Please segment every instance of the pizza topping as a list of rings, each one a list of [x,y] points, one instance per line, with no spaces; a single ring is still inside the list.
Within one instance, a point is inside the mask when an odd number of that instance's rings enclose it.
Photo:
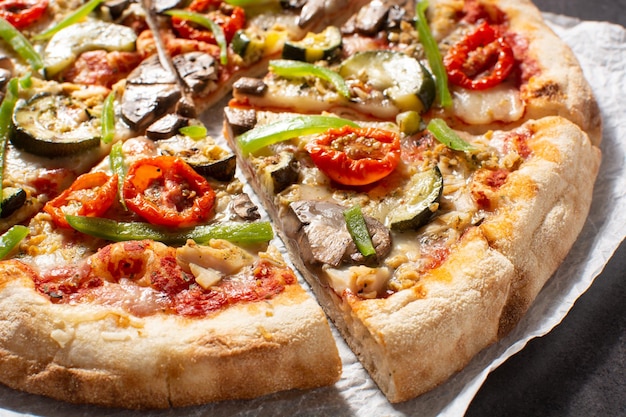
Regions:
[[[173,111],[183,95],[173,75],[162,67],[157,54],[143,61],[128,77],[121,102],[121,115],[125,122],[133,129],[143,129],[165,114]]]
[[[441,107],[447,108],[452,104],[452,100],[448,86],[448,77],[442,59],[438,44],[434,38],[427,21],[425,14],[428,5],[428,1],[420,1],[416,7],[416,28],[418,32],[420,42],[423,46],[430,67],[435,77],[436,87],[436,96]]]
[[[232,209],[235,214],[239,217],[244,220],[252,221],[257,220],[261,218],[258,208],[251,200],[248,194],[242,193],[234,197],[232,201]]]
[[[44,210],[50,215],[57,226],[67,228],[71,228],[66,219],[66,214],[75,214],[83,216],[87,216],[98,217],[105,213],[115,200],[117,193],[117,175],[109,176],[102,172],[93,172],[79,176],[70,187],[63,192],[44,206]]]
[[[30,65],[33,70],[37,71],[43,67],[43,62],[41,57],[34,48],[27,38],[18,30],[4,19],[0,19],[0,36],[4,41],[8,43],[15,52]]]
[[[11,130],[12,121],[12,117],[15,105],[17,101],[19,92],[17,79],[11,79],[7,86],[6,92],[0,104],[0,196],[4,197],[3,184],[5,176],[4,174],[6,163],[6,154],[7,146]]]
[[[23,29],[29,26],[38,20],[45,12],[48,6],[48,0],[3,0],[0,4],[0,17],[4,19],[18,29]]]
[[[443,177],[438,167],[422,172],[413,175],[408,183],[404,187],[404,194],[401,198],[398,205],[394,209],[390,211],[386,218],[386,222],[392,229],[397,230],[417,229],[425,224],[431,217],[434,212],[438,209],[439,201],[443,193]]]
[[[139,160],[129,168],[123,191],[127,207],[153,224],[157,225],[179,227],[187,227],[195,225],[203,221],[211,214],[215,199],[215,193],[207,181],[179,158],[167,156]]]
[[[311,62],[309,63],[325,60],[329,60],[335,57],[338,53],[342,44],[342,35],[339,29],[334,26],[329,26],[319,33],[314,33],[310,32],[302,39],[298,41],[287,40],[284,45],[282,55],[283,59]]]
[[[351,208],[344,211],[343,213],[348,231],[359,251],[364,257],[373,256],[376,252],[374,247],[361,210],[360,206],[356,205]]]
[[[488,89],[497,85],[506,79],[513,69],[515,61],[513,50],[506,37],[501,34],[499,29],[483,21],[476,29],[459,42],[452,46],[444,58],[444,62],[450,82],[465,88],[473,90],[481,90]]]
[[[293,152],[287,151],[282,151],[278,153],[262,159],[261,165],[258,166],[260,180],[264,185],[270,194],[275,194],[280,192],[298,180],[299,170],[298,171],[299,164]]]
[[[8,230],[0,236],[0,259],[4,259],[29,233],[29,229],[25,226],[19,225],[15,225]]]
[[[129,52],[134,51],[137,37],[134,31],[128,27],[98,20],[88,20],[70,25],[54,34],[46,46],[44,53],[44,64],[46,76],[52,78],[72,64],[81,53],[94,50],[119,51]]]
[[[165,243],[171,245],[181,245],[191,239],[199,243],[205,243],[212,239],[221,239],[242,244],[266,243],[274,237],[270,222],[261,222],[247,223],[231,222],[202,225],[191,228],[178,229],[174,230],[141,222],[119,222],[111,219],[79,216],[65,215],[66,219],[72,228],[86,234],[111,241],[123,241],[148,239]]]
[[[255,258],[242,248],[222,239],[212,239],[204,245],[200,245],[190,239],[184,246],[177,248],[176,253],[177,263],[187,272],[192,264],[204,268],[209,268],[222,274],[231,275],[236,273],[246,266],[251,266]]]
[[[2,198],[0,208],[0,218],[4,218],[8,217],[24,205],[27,199],[27,194],[23,188],[11,187],[3,187],[1,193],[2,191]]]
[[[367,91],[368,87],[381,92],[393,102],[401,111],[414,110],[422,113],[428,111],[434,101],[436,93],[435,81],[429,71],[415,59],[403,53],[385,50],[358,52],[342,62],[339,73],[347,82],[351,88],[361,88]]]
[[[344,263],[350,264],[379,263],[391,251],[391,236],[389,230],[381,223],[372,217],[365,215],[364,219],[375,250],[375,254],[365,257],[358,249],[354,240],[348,230],[343,212],[347,209],[333,202],[304,200],[291,203],[289,207],[290,211],[283,219],[286,234],[297,242],[305,263],[312,265],[328,265],[336,267]]]
[[[95,115],[85,103],[73,96],[61,93],[42,93],[34,96],[29,100],[17,106],[13,115],[14,131],[11,140],[15,146],[28,152],[47,157],[57,157],[70,155],[85,151],[99,146],[101,138],[100,118]]]
[[[453,111],[456,117],[469,124],[480,125],[487,125],[494,122],[501,122],[510,123],[520,120],[524,115],[526,107],[519,90],[516,86],[513,80],[509,81],[505,81],[487,90],[469,90],[459,87],[454,89],[454,106]]]
[[[324,134],[308,143],[305,147],[317,167],[333,180],[343,185],[356,186],[371,184],[384,178],[394,171],[400,160],[400,140],[398,134],[388,130],[373,128],[356,128],[348,126],[336,129],[330,129]]]
[[[245,12],[241,7],[229,5],[225,2],[218,0],[193,0],[187,8],[188,11],[198,13],[218,26],[223,33],[226,42],[230,42],[238,30],[242,29],[245,23]],[[209,27],[195,20],[190,19],[188,15],[180,15],[176,14],[172,20],[172,24],[177,33],[183,38],[201,41],[209,43],[217,43],[218,41],[213,25]],[[193,23],[202,25],[200,28]],[[211,29],[209,32],[205,29]]]
[[[282,120],[247,131],[236,138],[237,143],[245,155],[249,154],[276,143],[292,139],[301,136],[322,133],[331,128],[340,128],[344,126],[358,127],[358,125],[352,121],[346,119],[330,116],[323,116],[314,115],[310,116],[299,116],[292,118]]]
[[[269,63],[270,70],[275,74],[282,77],[291,78],[315,77],[331,83],[340,95],[346,98],[350,98],[350,91],[344,79],[338,73],[327,68],[311,64],[304,62],[288,60],[274,60]]]
[[[178,73],[189,90],[195,94],[200,95],[214,91],[217,88],[218,76],[217,64],[214,58],[209,54],[204,52],[194,51],[175,56],[172,61]]]
[[[470,151],[474,149],[474,147],[459,137],[457,133],[450,128],[443,119],[433,119],[428,123],[427,128],[439,142],[444,144],[451,149],[459,151]]]
[[[346,296],[346,292],[357,295],[362,298],[373,299],[381,296],[385,294],[388,282],[392,276],[392,272],[389,268],[383,267],[374,268],[363,265],[354,265],[346,268],[339,268],[323,267],[324,271],[329,280],[330,287],[339,295]]]
[[[220,24],[204,15],[193,11],[179,10],[168,10],[165,13],[173,17],[172,21],[174,27],[181,37],[194,41],[217,44],[220,50],[220,63],[225,66],[228,62],[228,55],[227,42],[230,42],[235,32],[243,27],[245,16],[242,9],[238,8],[233,8],[241,11],[241,15],[235,16],[235,19],[241,19],[241,21],[229,20],[224,29]],[[195,23],[210,31],[198,31],[194,27],[189,26],[191,22]],[[190,8],[196,4],[207,4],[210,0],[194,0],[190,6]],[[226,30],[232,30],[232,34],[229,32]]]
[[[73,12],[68,15],[61,21],[51,28],[39,34],[34,36],[33,39],[38,41],[48,39],[61,30],[80,21],[84,18],[88,16],[92,11],[101,4],[103,0],[90,0],[84,4]]]

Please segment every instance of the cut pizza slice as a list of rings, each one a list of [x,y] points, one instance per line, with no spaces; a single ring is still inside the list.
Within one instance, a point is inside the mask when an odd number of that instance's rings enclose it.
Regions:
[[[151,8],[159,17],[158,40],[150,33],[141,33],[139,43],[144,50],[156,50],[158,43],[162,43],[166,52],[174,60],[173,64],[183,76],[202,64],[202,72],[206,74],[208,82],[201,85],[188,86],[199,114],[229,93],[234,82],[241,77],[254,77],[264,74],[269,60],[280,56],[286,42],[299,40],[310,30],[320,30],[328,25],[341,24],[344,18],[364,4],[365,0],[347,0],[286,2],[275,0],[266,2],[242,1],[214,1],[196,0],[186,4],[175,4],[161,5],[156,1]]]
[[[307,35],[308,41],[283,50],[284,61],[275,61],[263,79],[244,79],[235,84],[233,106],[314,114],[324,111],[359,119],[396,121],[407,117],[406,112],[417,112],[427,118],[443,118],[451,125],[473,133],[483,133],[491,129],[511,128],[529,120],[556,115],[569,119],[586,131],[596,145],[601,139],[601,124],[598,106],[572,52],[546,25],[539,12],[530,2],[504,1],[497,2],[473,1],[462,2],[441,0],[421,3],[416,9],[407,2],[371,2],[360,10],[343,27]]]
[[[223,162],[228,153],[202,132],[203,126],[192,119],[186,129],[167,139],[131,138],[115,145],[110,156],[52,201],[29,223],[29,234],[8,260],[0,261],[0,320],[5,324],[0,335],[0,381],[10,387],[67,401],[128,408],[161,408],[240,398],[251,398],[282,390],[312,388],[334,383],[341,374],[341,362],[326,318],[318,304],[302,289],[295,275],[271,241],[274,233],[269,222],[259,220],[260,213],[243,190],[243,184],[234,176],[234,164]]]
[[[567,120],[556,117],[530,121],[509,131],[492,131],[482,136],[450,130],[440,118],[430,123],[428,129],[408,136],[392,123],[355,122],[330,115],[314,116],[279,114],[231,108],[227,112],[226,131],[251,185],[263,200],[295,264],[309,282],[321,304],[388,399],[393,402],[404,401],[428,391],[465,366],[473,356],[511,330],[568,251],[586,219],[601,154],[584,132]]]

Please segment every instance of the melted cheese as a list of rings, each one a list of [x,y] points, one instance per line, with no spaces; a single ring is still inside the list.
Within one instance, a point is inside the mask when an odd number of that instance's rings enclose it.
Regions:
[[[479,91],[472,91],[460,88],[453,88],[453,106],[454,112],[460,119],[469,124],[477,125],[482,124],[490,124],[496,122],[514,122],[521,119],[525,110],[525,104],[521,97],[518,89],[510,83],[505,83],[487,90]]]

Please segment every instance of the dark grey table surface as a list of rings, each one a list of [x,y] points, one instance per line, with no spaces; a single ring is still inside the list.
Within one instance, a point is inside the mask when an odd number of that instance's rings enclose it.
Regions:
[[[469,407],[466,416],[626,416],[626,242],[623,242],[605,269],[590,288],[577,302],[562,323],[546,336],[533,340],[519,353],[508,360],[491,374]],[[543,11],[572,16],[587,20],[611,21],[626,27],[626,0],[535,0],[535,4]]]

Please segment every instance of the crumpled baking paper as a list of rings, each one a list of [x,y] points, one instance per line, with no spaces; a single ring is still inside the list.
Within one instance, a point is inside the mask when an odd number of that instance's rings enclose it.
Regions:
[[[165,417],[176,416],[301,416],[458,416],[463,414],[489,373],[511,356],[521,350],[530,339],[546,334],[564,318],[574,303],[591,285],[625,237],[626,228],[626,111],[623,105],[626,89],[624,81],[626,62],[626,31],[623,27],[607,23],[582,21],[546,13],[546,18],[554,29],[573,49],[579,60],[600,104],[604,120],[603,161],[594,192],[594,200],[589,217],[580,236],[565,261],[544,288],[526,315],[512,333],[498,343],[486,349],[476,356],[467,367],[438,388],[413,400],[399,404],[390,404],[369,377],[345,343],[334,329],[344,367],[342,378],[334,386],[308,391],[292,391],[275,394],[248,401],[231,401],[194,407],[143,412],[72,405],[16,391],[0,386],[0,416],[45,416],[50,417],[73,416]],[[222,126],[219,122],[215,127],[218,135]]]

